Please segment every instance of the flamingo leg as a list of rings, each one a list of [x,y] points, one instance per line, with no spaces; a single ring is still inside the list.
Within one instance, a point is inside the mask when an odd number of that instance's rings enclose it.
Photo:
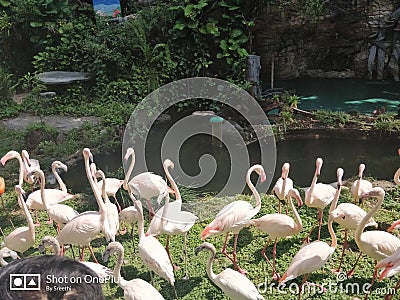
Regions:
[[[348,229],[345,229],[344,243],[343,241],[343,243],[341,256],[338,268],[335,270],[333,270],[335,273],[340,272],[344,256],[346,248],[347,248],[348,244]]]
[[[170,237],[168,234],[167,236],[165,248],[166,251],[170,260],[171,264],[172,264],[175,271],[180,269],[179,266],[173,264],[172,258],[169,250],[169,243]]]
[[[113,197],[115,201],[116,207],[117,205],[118,212],[121,212],[121,207],[114,193]]]
[[[374,269],[374,272],[373,277],[370,284],[370,288],[368,290],[365,295],[364,300],[367,300],[370,293],[372,289],[374,283],[377,277],[378,271],[378,269]],[[375,264],[377,263],[375,260]]]
[[[221,253],[225,255],[230,261],[231,259],[231,261],[235,266],[234,260],[233,258],[229,256],[226,250],[227,243],[229,236],[229,231],[226,235],[226,236],[223,247],[221,251]]]
[[[349,271],[347,273],[348,278],[352,277],[352,275],[353,275],[357,264],[362,255],[362,253],[361,251],[355,262],[352,269]]]
[[[277,280],[279,279],[279,275],[276,271],[275,266],[275,264],[272,264],[265,253],[268,246],[271,240],[272,239],[268,239],[266,243],[261,252],[262,255],[267,262],[269,264],[273,271],[273,280]]]
[[[38,213],[36,209],[35,211],[36,223],[33,225],[36,227],[40,226],[39,218],[38,217]]]
[[[305,243],[310,243],[310,237],[312,233],[316,226],[316,224],[314,224],[307,235],[303,240],[302,242]]]
[[[302,291],[303,293],[303,286],[304,284],[307,280],[310,274],[305,274],[302,280],[299,290],[298,299],[301,299]]]
[[[88,247],[92,256],[94,261],[97,263],[99,263],[96,257],[95,256],[92,248],[90,244]]]
[[[85,246],[83,246],[81,251],[80,260],[81,261],[85,260],[84,259],[84,252]]]
[[[281,200],[278,199],[278,212],[280,215],[281,211]]]
[[[234,246],[233,253],[232,252],[233,258],[234,268],[242,274],[244,275],[247,274],[247,271],[239,267],[237,263],[237,255],[236,251],[238,238],[238,234],[235,234],[234,242]]]
[[[318,241],[320,240],[320,236],[322,224],[323,216],[323,210],[319,209],[318,210],[319,225],[318,232]]]
[[[185,231],[184,238],[184,250],[183,248],[184,259],[185,273],[182,279],[184,280],[188,280],[189,278],[188,270],[187,257],[187,237],[188,233],[186,232]]]

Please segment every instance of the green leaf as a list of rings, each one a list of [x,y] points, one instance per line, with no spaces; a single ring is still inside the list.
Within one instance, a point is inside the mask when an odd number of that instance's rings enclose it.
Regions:
[[[237,53],[242,57],[247,57],[249,54],[246,49],[242,48],[238,48],[240,49],[237,49]]]
[[[61,40],[63,43],[68,44],[70,43],[70,40],[68,38],[62,37]]]
[[[198,21],[192,21],[188,23],[187,27],[191,29],[196,29],[198,26]]]
[[[235,38],[243,34],[243,31],[239,29],[233,29],[230,35],[232,38]]]
[[[9,1],[4,0],[0,0],[0,4],[4,7],[6,7],[10,6],[11,2]]]
[[[227,51],[228,49],[227,41],[225,40],[221,40],[220,43],[220,45],[219,45],[222,50]]]
[[[194,8],[199,9],[201,9],[209,4],[207,2],[206,0],[200,0],[198,4],[194,5]]]
[[[31,21],[30,24],[31,27],[36,28],[43,26],[43,24],[44,23],[40,22]]]
[[[181,23],[177,23],[176,25],[175,23],[174,29],[181,30],[183,30],[185,28],[185,24]]]
[[[190,17],[190,16],[192,13],[194,7],[192,4],[187,6],[184,8],[184,13],[185,17]]]

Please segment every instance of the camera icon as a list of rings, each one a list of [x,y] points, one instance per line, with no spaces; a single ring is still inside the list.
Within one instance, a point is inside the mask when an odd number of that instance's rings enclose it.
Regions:
[[[30,291],[35,290],[40,290],[40,274],[10,274],[10,290]]]

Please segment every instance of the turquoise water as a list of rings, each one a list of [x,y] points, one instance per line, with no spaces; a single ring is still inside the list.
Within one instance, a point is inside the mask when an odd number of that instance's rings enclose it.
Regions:
[[[299,108],[307,110],[327,109],[339,111],[350,111],[355,110],[360,112],[369,114],[375,109],[384,106],[391,112],[396,112],[400,103],[400,82],[388,81],[371,81],[359,79],[331,79],[309,78],[303,78],[301,79],[296,79],[276,82],[275,87],[280,87],[289,90],[293,90],[300,97]]]

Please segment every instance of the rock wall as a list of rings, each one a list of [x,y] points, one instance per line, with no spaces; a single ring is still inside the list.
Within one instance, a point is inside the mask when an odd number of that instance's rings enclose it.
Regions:
[[[270,5],[266,7],[260,19],[256,23],[254,30],[254,49],[256,54],[261,56],[261,77],[263,82],[269,82],[270,78],[272,57],[274,57],[274,79],[286,79],[307,76],[315,77],[336,78],[354,77],[363,78],[368,78],[368,54],[373,41],[372,37],[378,30],[381,24],[384,24],[384,18],[391,14],[398,6],[398,1],[382,0],[373,1],[361,0],[355,1],[343,0],[326,1],[326,14],[318,19],[313,21],[307,19],[299,13],[297,9],[281,9],[276,5]]]

